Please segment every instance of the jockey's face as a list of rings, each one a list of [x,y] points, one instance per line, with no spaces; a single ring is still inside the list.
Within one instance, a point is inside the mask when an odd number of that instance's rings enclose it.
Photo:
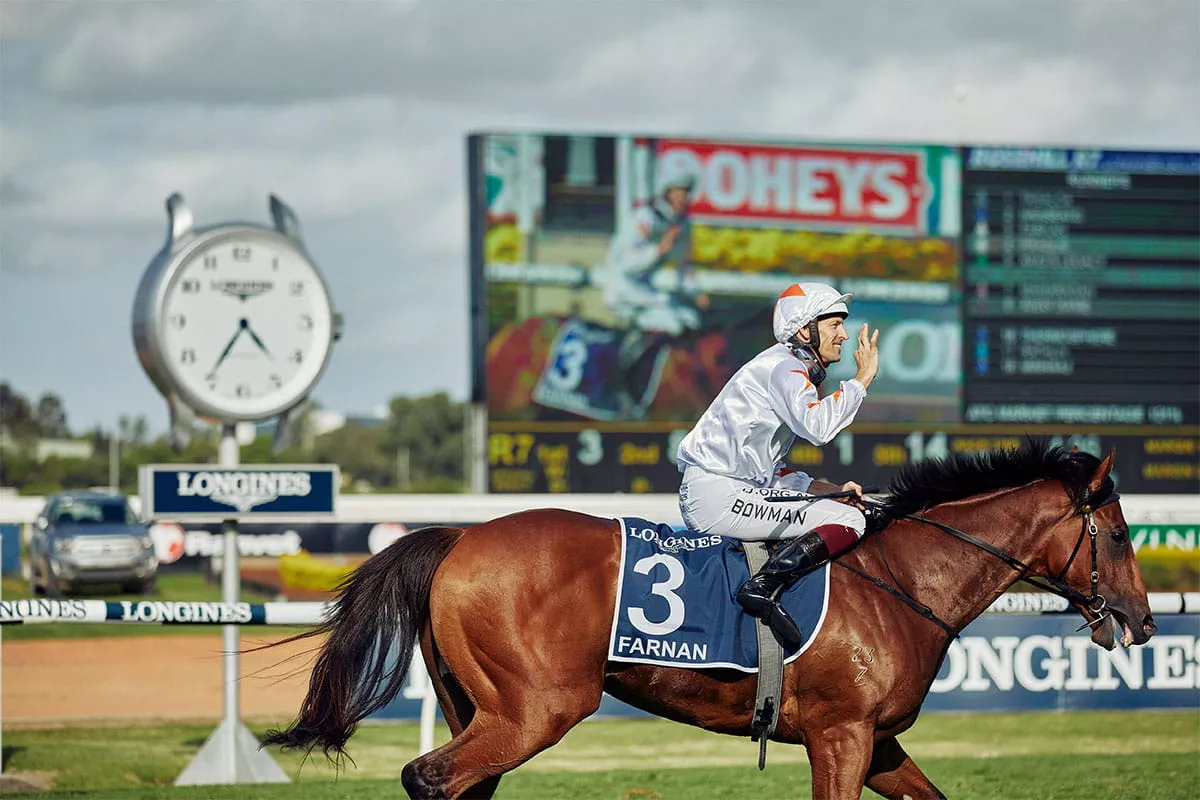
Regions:
[[[818,321],[818,328],[820,339],[819,355],[826,364],[832,364],[841,360],[841,344],[850,338],[845,327],[843,318],[835,316],[826,318]]]
[[[671,187],[666,192],[665,197],[672,210],[678,215],[682,215],[687,209],[689,205],[689,193],[687,189],[682,187]]]
[[[845,327],[844,321],[839,315],[818,320],[818,330],[820,343],[818,354],[822,362],[827,365],[839,362],[841,358],[841,346],[849,337]],[[797,332],[797,336],[802,342],[809,343],[811,339],[807,325]]]

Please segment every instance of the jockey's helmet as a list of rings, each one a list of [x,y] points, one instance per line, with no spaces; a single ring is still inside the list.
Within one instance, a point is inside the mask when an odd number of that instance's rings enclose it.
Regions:
[[[848,305],[852,299],[852,294],[839,292],[829,285],[817,282],[804,282],[791,285],[780,294],[775,304],[773,318],[773,329],[776,340],[786,345],[800,329],[822,318],[829,316],[841,316],[843,319],[848,316]]]
[[[694,193],[699,183],[699,176],[695,168],[686,162],[677,160],[665,160],[659,162],[656,178],[655,195],[661,197],[671,188],[685,188],[690,195]]]

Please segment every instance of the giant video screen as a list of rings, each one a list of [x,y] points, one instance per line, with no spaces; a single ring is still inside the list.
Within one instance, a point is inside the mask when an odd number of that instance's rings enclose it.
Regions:
[[[736,369],[772,342],[771,311],[778,292],[795,281],[824,280],[855,296],[847,326],[880,328],[881,370],[854,424],[824,449],[798,441],[789,456],[796,466],[822,478],[884,484],[897,467],[923,457],[1017,444],[1025,433],[1043,434],[1096,453],[1116,445],[1125,491],[1172,492],[1199,490],[1195,410],[1200,352],[1200,175],[1195,154],[1152,155],[858,143],[791,143],[661,137],[477,134],[467,141],[471,211],[475,399],[487,406],[489,492],[675,492],[679,483],[674,447]],[[1149,290],[1173,297],[1170,365],[1146,387],[1157,394],[1169,382],[1194,400],[1149,401],[1139,424],[1130,408],[1108,420],[1117,403],[1092,385],[1107,363],[1122,370],[1121,345],[1087,349],[1101,334],[1145,343],[1127,321],[1087,320],[1107,312],[1103,302],[1072,313],[1084,285],[1111,287],[1125,279],[1130,296],[1116,305],[1130,309]],[[1071,392],[1069,377],[1033,374],[1066,346],[1087,366],[1087,386]],[[1049,234],[1072,227],[1091,261],[1067,254],[1054,262]],[[1063,308],[1068,317],[1025,324],[1014,308],[1035,308]],[[850,351],[830,372],[827,388],[855,373]],[[1155,263],[1133,264],[1123,253],[1155,249]],[[1153,230],[1170,239],[1164,244],[1137,243]],[[1110,394],[1130,395],[1128,381],[1114,380]],[[1134,241],[1107,255],[1094,252],[1111,242]],[[1129,183],[1118,204],[1107,188]],[[1140,352],[1148,376],[1156,360]]]

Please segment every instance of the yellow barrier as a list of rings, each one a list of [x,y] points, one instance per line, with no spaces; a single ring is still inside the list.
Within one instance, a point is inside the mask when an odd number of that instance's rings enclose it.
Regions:
[[[1184,563],[1191,563],[1200,565],[1200,549],[1190,550],[1172,547],[1161,547],[1153,548],[1143,547],[1136,552],[1136,558],[1140,564],[1153,563],[1173,564]]]
[[[315,591],[333,591],[343,579],[357,567],[357,563],[338,563],[316,558],[309,551],[301,550],[298,554],[281,556],[279,568],[281,580],[285,587]]]

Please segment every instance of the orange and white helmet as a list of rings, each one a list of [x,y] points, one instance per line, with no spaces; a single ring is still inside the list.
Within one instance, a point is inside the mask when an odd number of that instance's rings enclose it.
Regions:
[[[780,294],[774,307],[773,324],[774,335],[777,341],[784,344],[788,343],[797,331],[822,317],[835,315],[848,316],[848,304],[852,301],[853,294],[839,292],[831,286],[816,282],[804,282],[791,285]]]

